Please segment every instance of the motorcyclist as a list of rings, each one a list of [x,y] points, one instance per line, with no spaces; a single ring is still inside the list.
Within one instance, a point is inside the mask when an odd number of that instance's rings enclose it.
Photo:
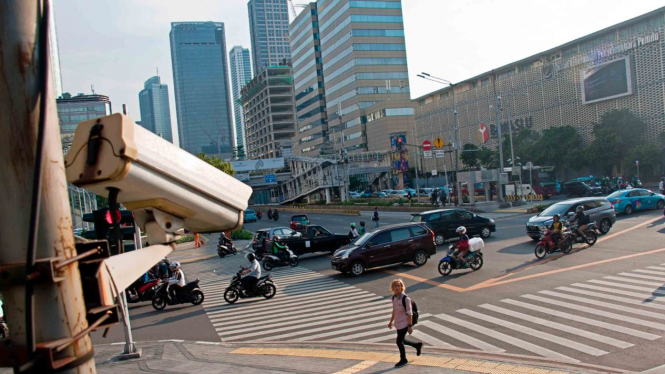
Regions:
[[[272,209],[270,207],[268,211],[267,210],[267,215],[268,219],[272,219],[273,213]]]
[[[563,230],[564,229],[563,224],[560,220],[560,215],[556,213],[553,217],[553,222],[550,226],[549,229],[553,231],[552,232],[551,238],[556,248],[558,246],[558,242],[561,237]]]
[[[586,235],[584,233],[590,222],[590,220],[588,216],[584,213],[584,209],[581,205],[576,207],[576,213],[574,217],[572,218],[571,222],[575,222],[576,221],[579,226],[578,227],[578,232],[582,237],[586,239]]]
[[[225,232],[222,232],[220,236],[220,244],[223,245],[231,245],[232,243],[231,239],[228,238]]]
[[[277,208],[275,208],[273,212],[273,218],[278,219],[279,215]]]
[[[273,236],[272,253],[278,257],[282,262],[288,262],[288,254],[286,250],[286,245],[281,244],[279,243],[280,237],[277,235]]]
[[[171,278],[168,279],[167,294],[170,300],[172,298],[177,299],[180,294],[181,289],[186,285],[185,277],[184,273],[180,267],[180,263],[178,261],[174,261],[169,264],[169,268],[172,274]]]
[[[366,233],[366,229],[365,226],[366,222],[364,221],[360,221],[360,229],[358,231],[359,235],[364,235]]]
[[[254,254],[249,252],[246,257],[250,263],[249,267],[244,267],[243,270],[242,275],[248,274],[241,279],[242,292],[244,292],[245,296],[249,295],[258,282],[258,281],[261,276],[261,268]]]
[[[259,219],[263,218],[262,217],[262,213],[260,209],[257,209],[256,214]]]
[[[358,237],[359,235],[358,230],[357,232],[355,223],[352,222],[350,225],[351,230],[350,231],[348,235],[349,235],[349,238],[354,239]]]
[[[464,226],[461,226],[456,229],[456,231],[460,236],[460,237],[457,243],[457,248],[453,255],[457,257],[458,260],[464,264],[468,264],[465,258],[469,251],[469,238],[466,234],[467,230]]]

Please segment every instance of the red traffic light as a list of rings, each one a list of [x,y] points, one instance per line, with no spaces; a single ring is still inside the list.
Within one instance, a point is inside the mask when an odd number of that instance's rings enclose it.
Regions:
[[[115,212],[116,219],[114,223],[112,219],[111,211],[110,210],[106,212],[106,214],[105,218],[107,223],[110,224],[117,223],[121,221],[121,214],[119,210]]]
[[[402,138],[398,138],[398,142],[401,143],[402,143]]]

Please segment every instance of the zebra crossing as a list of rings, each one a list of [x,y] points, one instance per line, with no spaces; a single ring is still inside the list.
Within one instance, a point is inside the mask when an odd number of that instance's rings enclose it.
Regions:
[[[421,309],[420,319],[413,335],[429,346],[490,352],[533,355],[569,362],[577,362],[600,357],[650,341],[661,339],[665,332],[665,264],[574,283],[498,301],[441,313]],[[273,342],[277,341],[320,342],[391,343],[395,338],[394,330],[386,329],[392,306],[388,295],[377,295],[346,283],[300,266],[295,268],[279,268],[271,271],[279,292],[273,299],[252,298],[229,305],[223,300],[223,293],[234,273],[232,268],[213,274],[207,271],[201,279],[206,298],[203,307],[221,340],[232,342]]]

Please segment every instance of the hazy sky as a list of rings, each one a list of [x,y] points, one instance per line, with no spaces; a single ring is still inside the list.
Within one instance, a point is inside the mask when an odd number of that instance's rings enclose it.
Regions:
[[[560,0],[554,1],[522,0],[402,0],[412,99],[442,87],[438,84],[415,77],[423,71],[456,82],[537,53],[663,6],[662,0]],[[90,93],[93,84],[96,93],[110,96],[114,112],[120,112],[123,103],[128,104],[129,114],[134,120],[140,120],[138,94],[145,80],[155,75],[158,68],[163,83],[168,84],[171,103],[172,123],[176,140],[176,118],[169,41],[170,21],[216,21],[225,23],[227,51],[237,44],[249,49],[250,41],[246,0],[55,0],[54,4],[64,91],[72,93]],[[308,2],[295,0],[295,4]]]

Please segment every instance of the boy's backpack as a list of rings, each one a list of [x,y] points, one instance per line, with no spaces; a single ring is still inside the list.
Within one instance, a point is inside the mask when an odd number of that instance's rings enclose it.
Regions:
[[[409,299],[411,300],[412,312],[412,326],[415,326],[418,322],[419,314],[417,305],[413,299]],[[405,310],[406,310],[406,295],[405,293],[405,297],[402,298],[402,303]],[[393,294],[393,298],[395,297]]]

